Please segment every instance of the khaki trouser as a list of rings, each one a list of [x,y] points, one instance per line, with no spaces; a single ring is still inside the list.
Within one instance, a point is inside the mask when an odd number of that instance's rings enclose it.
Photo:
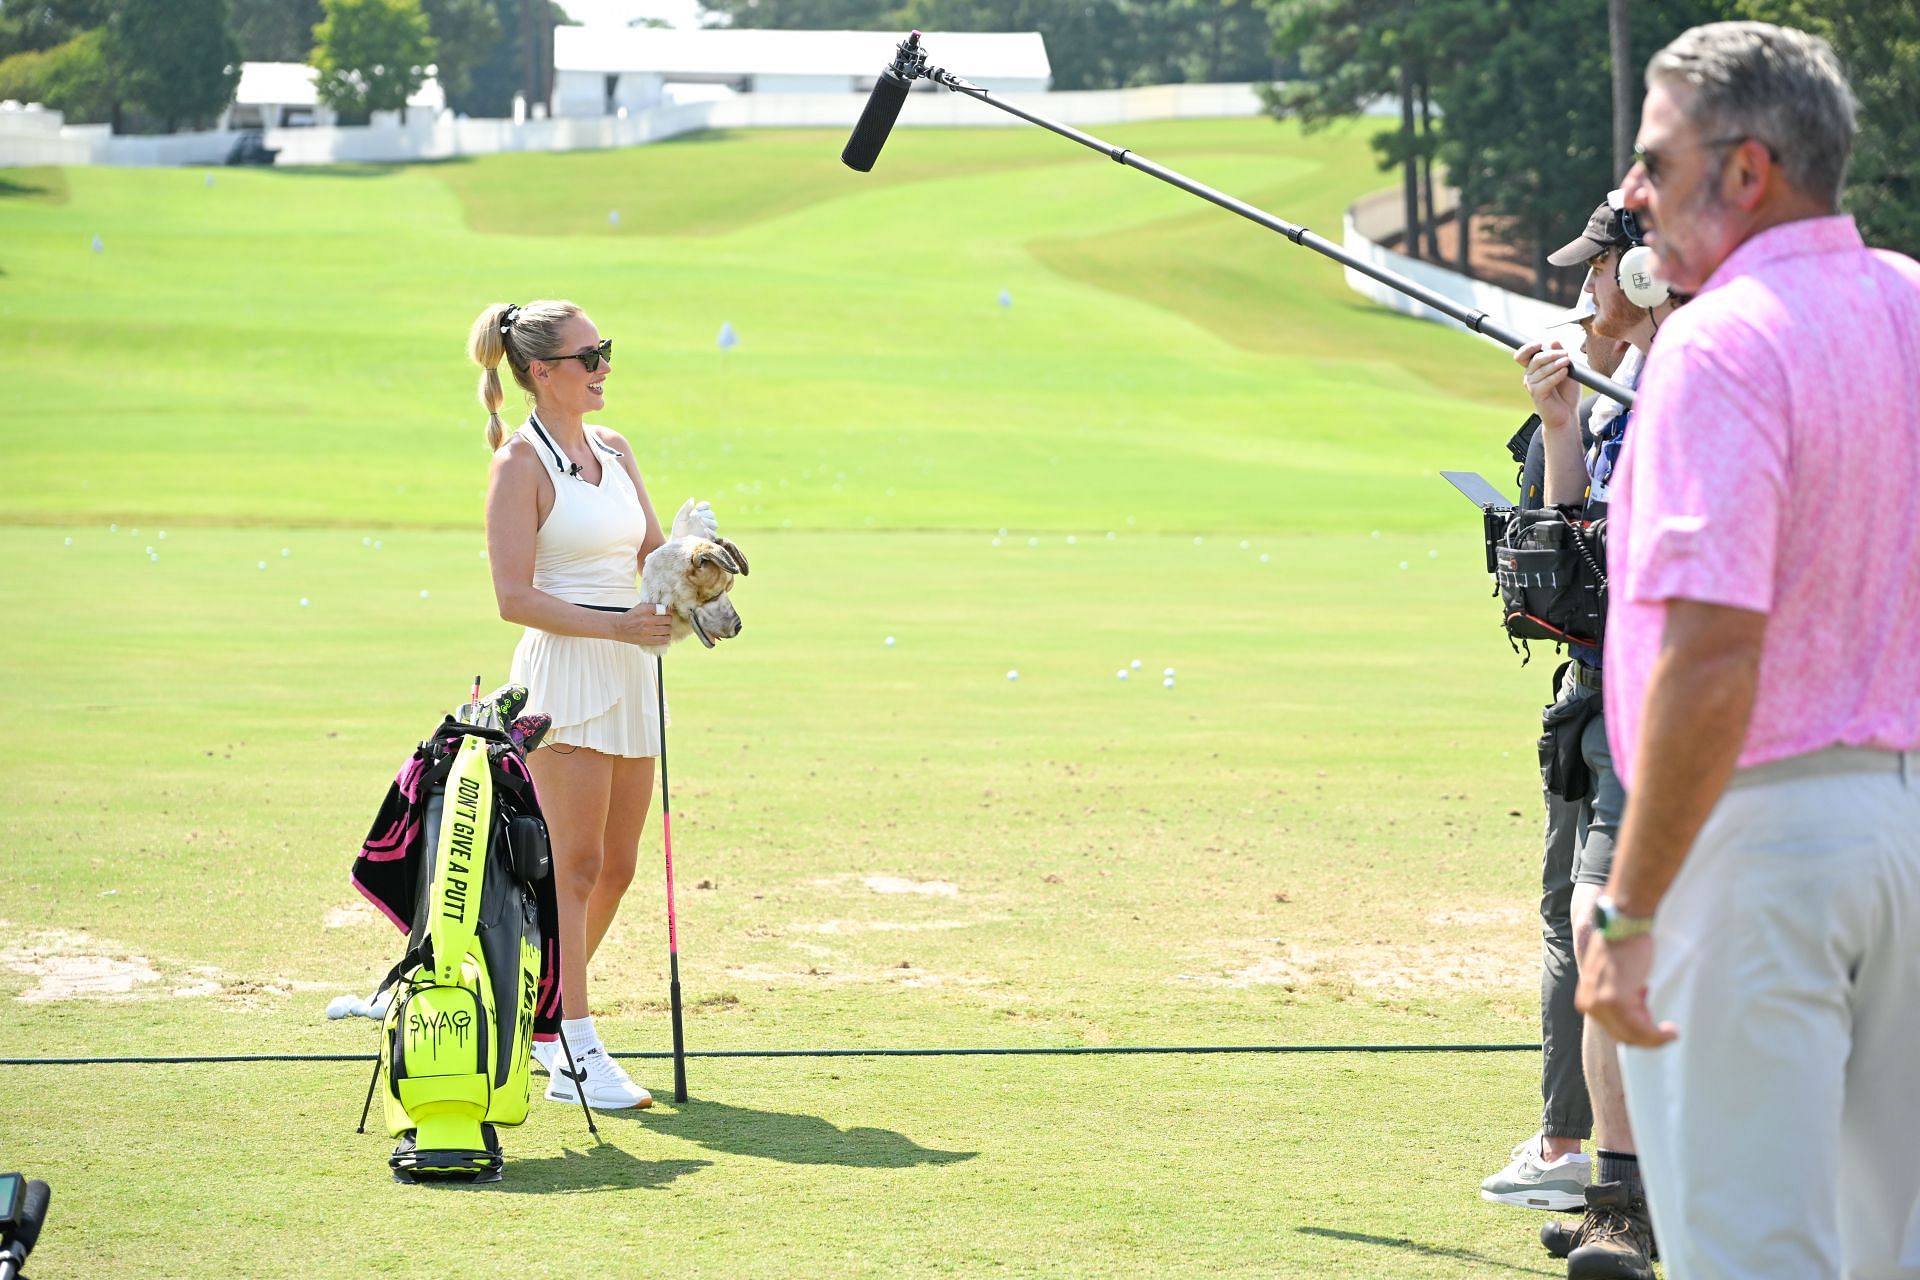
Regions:
[[[1622,1049],[1628,1106],[1666,1273],[1673,1280],[1920,1280],[1920,755],[1837,747],[1739,772],[1716,806],[1658,912],[1649,998],[1653,1015],[1678,1025],[1679,1041],[1660,1050]]]

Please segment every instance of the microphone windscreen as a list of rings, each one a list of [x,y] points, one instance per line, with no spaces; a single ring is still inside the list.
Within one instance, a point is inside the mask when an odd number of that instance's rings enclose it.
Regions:
[[[909,91],[909,83],[889,70],[881,74],[842,154],[843,163],[858,172],[870,172],[896,120]]]
[[[44,1180],[34,1179],[27,1181],[23,1197],[19,1224],[13,1234],[15,1242],[21,1246],[23,1254],[30,1252],[34,1247],[48,1211],[50,1200],[50,1187]]]

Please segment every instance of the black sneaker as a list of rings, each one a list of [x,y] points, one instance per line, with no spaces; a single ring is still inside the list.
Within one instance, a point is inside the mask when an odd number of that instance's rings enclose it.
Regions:
[[[1586,1191],[1587,1211],[1585,1217],[1568,1239],[1572,1247],[1567,1256],[1569,1280],[1654,1280],[1652,1258],[1656,1256],[1651,1223],[1644,1198],[1632,1194],[1624,1182],[1590,1184]],[[1542,1232],[1542,1244],[1547,1244],[1547,1232]]]

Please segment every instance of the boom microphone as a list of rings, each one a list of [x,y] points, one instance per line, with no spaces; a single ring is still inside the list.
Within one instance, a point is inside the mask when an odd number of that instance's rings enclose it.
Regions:
[[[48,1211],[50,1200],[50,1188],[45,1181],[34,1179],[26,1183],[18,1221],[5,1248],[0,1250],[0,1278],[7,1280],[17,1276],[27,1257],[34,1247]]]
[[[898,46],[894,61],[882,72],[842,154],[843,163],[858,172],[870,172],[896,120],[908,94],[912,76],[923,59],[917,50],[920,34],[916,29]]]

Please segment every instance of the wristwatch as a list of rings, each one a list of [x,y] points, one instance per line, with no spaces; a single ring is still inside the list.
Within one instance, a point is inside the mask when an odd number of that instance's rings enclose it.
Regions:
[[[1625,915],[1618,909],[1611,896],[1603,894],[1596,899],[1592,913],[1592,922],[1596,933],[1607,942],[1625,941],[1651,933],[1654,926],[1654,917],[1637,917]]]

